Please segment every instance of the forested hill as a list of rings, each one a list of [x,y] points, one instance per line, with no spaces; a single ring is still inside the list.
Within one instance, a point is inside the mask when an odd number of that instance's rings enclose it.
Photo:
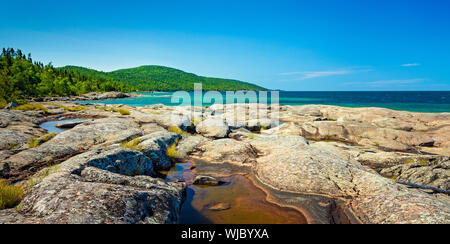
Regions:
[[[66,66],[59,69],[71,72],[80,74],[80,75],[97,79],[116,81],[134,88],[141,91],[171,91],[182,90],[191,91],[194,87],[194,83],[203,83],[203,90],[233,91],[242,90],[266,90],[266,89],[256,85],[236,80],[216,78],[204,77],[167,67],[152,65],[150,66],[143,66],[135,68],[117,70],[110,72],[102,72],[82,67],[72,66]]]
[[[46,65],[32,59],[30,54],[26,55],[21,50],[9,48],[7,49],[4,48],[0,54],[0,108],[6,103],[11,101],[20,102],[29,97],[58,96],[66,96],[83,94],[88,92],[97,91],[118,91],[127,92],[134,91],[135,89],[122,83],[117,82],[109,79],[104,79],[88,75],[84,75],[77,73],[55,68],[50,64]]]

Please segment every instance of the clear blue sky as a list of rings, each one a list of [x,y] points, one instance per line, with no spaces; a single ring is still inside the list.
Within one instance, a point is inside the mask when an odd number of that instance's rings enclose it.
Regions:
[[[250,0],[218,0],[116,1],[42,1],[0,0],[2,8],[0,16],[0,46],[19,48],[32,54],[33,58],[47,63],[52,61],[55,66],[78,65],[105,71],[150,64],[165,65],[201,75],[239,79],[275,89],[300,90],[450,90],[450,1],[446,0],[291,0],[256,1]]]

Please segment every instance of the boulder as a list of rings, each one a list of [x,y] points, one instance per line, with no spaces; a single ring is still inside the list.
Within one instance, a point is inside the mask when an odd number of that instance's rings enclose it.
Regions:
[[[206,137],[220,138],[224,138],[228,136],[229,129],[228,125],[221,119],[212,118],[208,118],[196,125],[196,132]]]
[[[193,183],[195,185],[201,185],[214,186],[218,186],[224,184],[225,182],[219,180],[213,177],[209,176],[207,176],[199,175],[194,178]]]
[[[82,124],[83,123],[87,121],[82,120],[80,121],[74,121],[62,122],[55,125],[55,127],[63,129],[71,129],[78,125]]]
[[[192,155],[194,157],[208,162],[221,164],[226,162],[231,163],[237,164],[241,166],[246,166],[250,167],[258,155],[257,151],[250,143],[246,142],[236,141],[232,139],[218,139],[220,140],[208,141],[200,144]]]
[[[208,139],[202,136],[186,136],[180,141],[179,142],[176,148],[177,150],[177,158],[182,159],[187,158],[191,152],[193,152],[196,147],[200,144],[207,141]]]
[[[172,161],[167,155],[167,147],[177,142],[181,137],[180,135],[166,131],[159,131],[144,136],[140,138],[140,142],[138,146],[139,146],[142,151],[145,155],[153,160],[155,169],[160,170],[168,170],[172,165]]]
[[[222,211],[231,209],[231,204],[227,203],[221,203],[213,202],[208,204],[204,207],[208,210],[213,211]]]
[[[24,133],[7,129],[0,129],[0,150],[6,150],[22,148],[22,147],[26,146],[31,136]]]

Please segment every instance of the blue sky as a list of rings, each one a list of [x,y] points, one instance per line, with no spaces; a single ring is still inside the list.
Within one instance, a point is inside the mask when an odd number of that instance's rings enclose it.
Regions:
[[[401,90],[450,90],[450,4],[449,0],[310,0],[306,1],[298,0],[255,1],[251,0],[216,0],[120,1],[8,1],[0,0],[2,11],[0,18],[0,46],[19,48],[32,54],[33,58],[47,63],[51,61],[55,66],[78,65],[105,71],[151,64],[170,66],[201,75],[237,79],[255,83],[273,89],[308,91]]]

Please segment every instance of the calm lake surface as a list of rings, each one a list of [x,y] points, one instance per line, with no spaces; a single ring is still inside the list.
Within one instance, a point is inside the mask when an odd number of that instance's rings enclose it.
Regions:
[[[405,111],[418,112],[429,112],[433,113],[450,112],[450,91],[422,92],[289,92],[281,91],[279,94],[279,103],[285,105],[304,105],[311,104],[334,105],[346,107],[379,107]],[[82,101],[80,103],[124,104],[137,107],[147,105],[158,104],[162,104],[170,106],[176,106],[181,104],[182,101],[174,102],[176,97],[170,97],[174,94],[171,92],[165,93],[137,93],[144,96],[131,98],[114,100]],[[222,92],[222,99],[229,103],[225,98],[225,93]],[[204,102],[204,106],[211,105]],[[270,104],[270,95],[267,96]],[[193,97],[193,92],[188,93]],[[191,98],[191,103],[195,102]]]

